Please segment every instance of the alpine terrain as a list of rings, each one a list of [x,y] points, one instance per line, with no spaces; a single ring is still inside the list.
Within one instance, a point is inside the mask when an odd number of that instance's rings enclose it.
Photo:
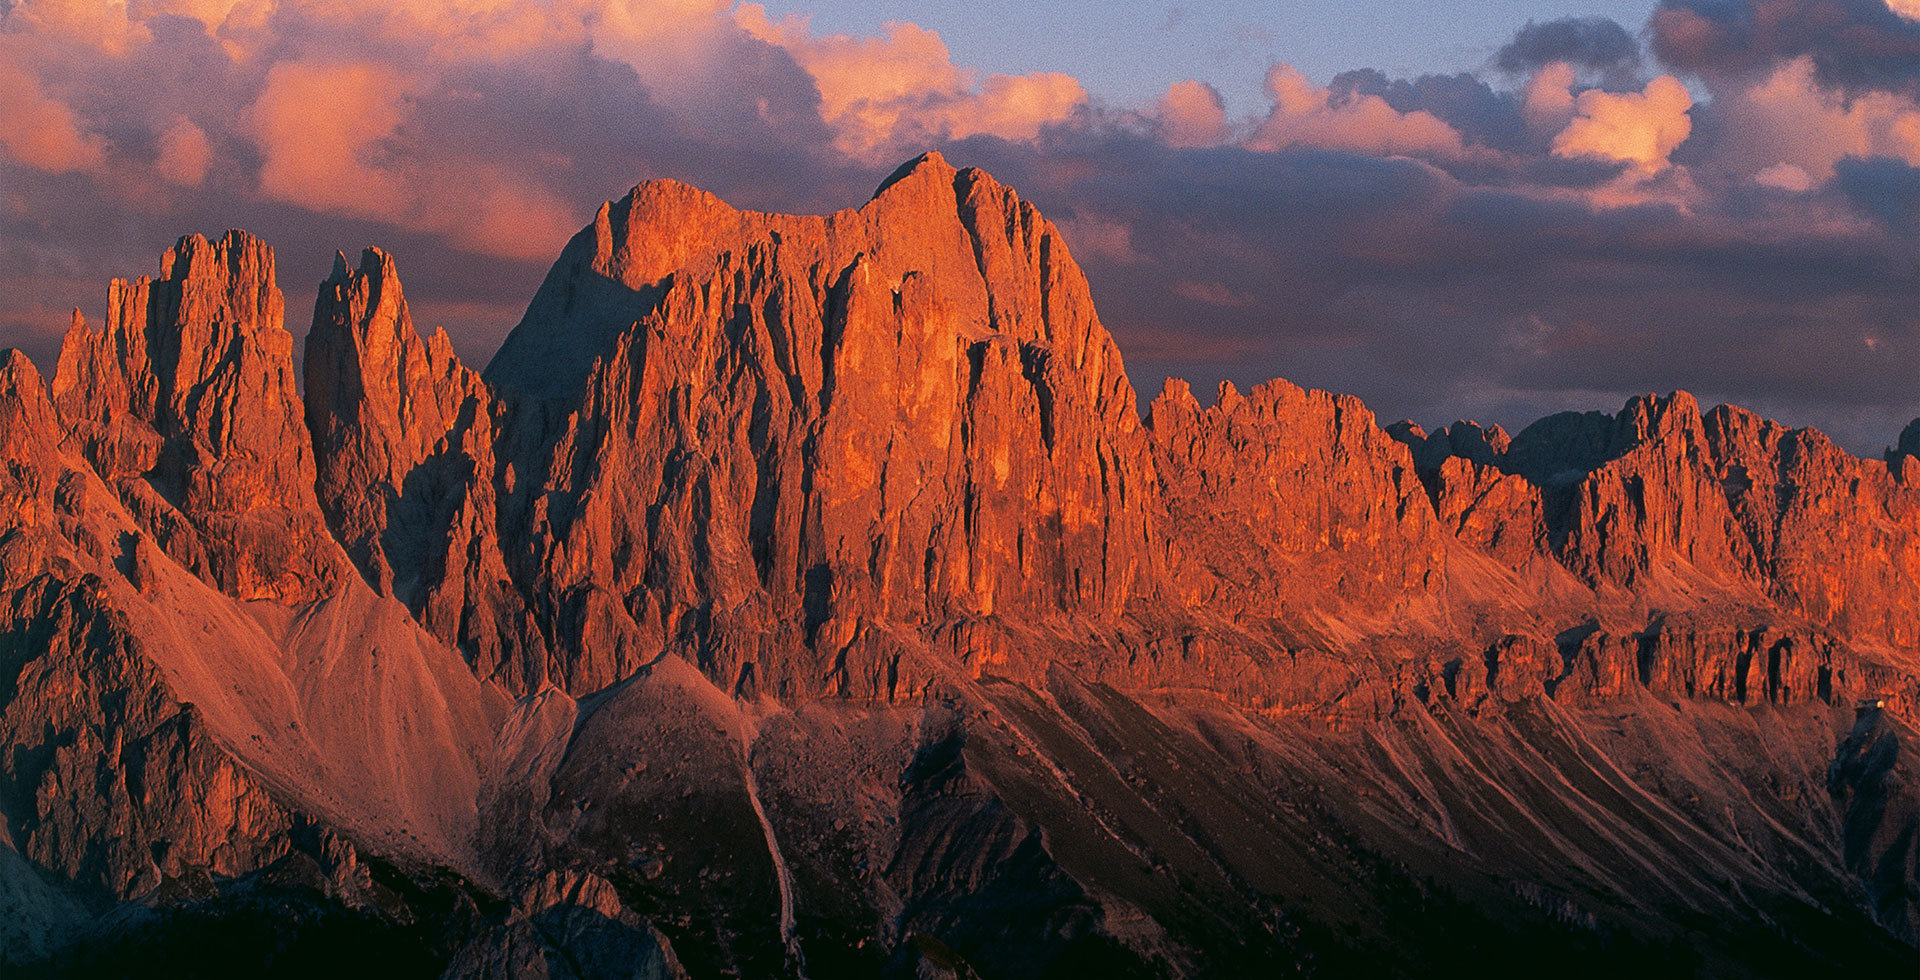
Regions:
[[[492,364],[477,372],[411,319],[396,257],[371,247],[321,282],[299,359],[271,247],[244,232],[180,239],[151,278],[112,281],[104,324],[75,318],[50,378],[17,352],[0,353],[0,964],[7,976],[837,977],[1656,976],[1913,976],[1920,942],[1920,422],[1882,459],[1855,458],[1824,436],[1676,392],[1526,427],[1383,425],[1356,399],[1277,382],[1200,397],[1176,380],[1142,406],[1061,233],[1010,188],[930,154],[902,166],[863,207],[821,217],[748,213],[676,181],[649,181],[603,207],[566,247]]]

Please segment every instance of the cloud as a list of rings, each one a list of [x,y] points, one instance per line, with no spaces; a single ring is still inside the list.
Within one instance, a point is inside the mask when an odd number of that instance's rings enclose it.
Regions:
[[[735,14],[736,21],[749,35],[782,48],[811,75],[820,95],[823,117],[837,132],[836,144],[844,151],[874,160],[898,154],[929,139],[958,139],[981,134],[1011,139],[1032,139],[1044,125],[1066,121],[1088,98],[1078,80],[1058,72],[986,75],[955,65],[939,34],[909,22],[887,22],[884,37],[815,36],[805,19],[792,16],[773,22],[759,4],[743,4]]]
[[[1074,224],[1062,226],[1139,386],[1150,393],[1167,374],[1207,386],[1226,379],[1245,385],[1273,375],[1362,396],[1378,414],[1442,423],[1471,415],[1517,427],[1562,408],[1612,408],[1636,391],[1689,388],[1704,399],[1754,405],[1795,424],[1817,424],[1860,451],[1874,452],[1920,409],[1903,357],[1920,357],[1920,333],[1909,312],[1920,300],[1920,251],[1912,247],[1919,181],[1905,165],[1854,178],[1855,195],[1879,212],[1864,222],[1867,205],[1823,187],[1788,195],[1748,177],[1722,182],[1704,160],[1688,165],[1704,175],[1690,189],[1682,166],[1652,174],[1602,158],[1546,158],[1522,171],[1502,172],[1339,150],[1252,152],[1236,146],[1174,150],[1147,132],[1052,131],[1033,146],[971,144],[972,157],[1052,213],[1100,214],[1125,223],[1126,258],[1082,246]],[[1595,207],[1626,177],[1641,200]],[[1685,209],[1660,202],[1685,194]]]
[[[1217,281],[1180,280],[1173,285],[1172,291],[1175,295],[1203,304],[1222,307],[1244,307],[1252,305],[1255,301],[1252,295],[1236,291]]]
[[[423,316],[445,309],[464,352],[483,358],[515,319],[553,256],[599,203],[647,176],[695,180],[747,206],[807,211],[845,204],[874,182],[870,167],[834,151],[812,79],[785,51],[748,35],[730,20],[731,3],[633,0],[275,0],[140,0],[127,4],[37,2],[0,5],[0,242],[61,253],[86,274],[48,278],[46,264],[10,266],[0,297],[0,346],[19,343],[41,352],[75,305],[97,314],[105,279],[151,270],[153,256],[179,234],[246,226],[276,244],[293,309],[335,248],[377,243],[408,255],[409,297]]]
[[[400,211],[410,206],[404,186],[379,164],[380,142],[392,136],[403,119],[402,103],[406,81],[398,71],[372,63],[291,62],[274,66],[249,114],[249,128],[264,156],[258,187],[267,197],[314,209],[375,217]]]
[[[1530,74],[1557,62],[1622,81],[1640,67],[1641,55],[1638,43],[1619,23],[1604,17],[1563,18],[1545,22],[1528,21],[1494,57],[1493,64],[1510,75]]]
[[[1797,193],[1803,193],[1813,188],[1816,182],[1812,176],[1800,166],[1782,161],[1755,173],[1753,178],[1756,183],[1766,186]]]
[[[1124,221],[1093,214],[1082,209],[1070,214],[1056,215],[1053,219],[1065,238],[1070,242],[1073,254],[1082,258],[1096,257],[1106,262],[1125,265],[1143,262],[1143,257],[1133,248],[1131,227]]]
[[[1592,156],[1629,163],[1649,174],[1669,167],[1669,155],[1690,135],[1692,98],[1685,86],[1668,74],[1652,79],[1642,92],[1613,93],[1595,89],[1580,93],[1574,100],[1575,117],[1553,140],[1552,153],[1565,157]]]
[[[18,65],[0,61],[0,120],[0,147],[15,161],[38,170],[53,173],[96,170],[104,165],[105,141],[93,134],[82,131],[80,121],[69,106],[45,93],[32,73]]]
[[[1523,115],[1530,129],[1536,132],[1551,132],[1557,135],[1575,116],[1575,98],[1572,90],[1576,77],[1574,67],[1564,62],[1555,62],[1543,66],[1528,82],[1524,89]]]
[[[1160,99],[1157,108],[1157,117],[1161,139],[1169,146],[1185,148],[1218,145],[1229,135],[1223,98],[1216,88],[1196,80],[1173,83]]]
[[[1378,96],[1399,113],[1427,112],[1458,132],[1465,144],[1511,152],[1521,150],[1526,140],[1526,129],[1515,93],[1494,90],[1486,81],[1471,74],[1425,75],[1413,79],[1391,78],[1377,69],[1358,69],[1336,75],[1328,85],[1334,102],[1346,102],[1358,96]]]
[[[1793,165],[1817,182],[1829,178],[1841,160],[1850,156],[1887,156],[1920,164],[1920,109],[1908,95],[1868,90],[1851,96],[1821,86],[1813,59],[1804,55],[1789,61],[1753,84],[1728,88],[1715,101],[1715,111],[1728,135],[1721,152],[1726,165],[1740,172],[1753,173],[1782,164]]]
[[[1862,211],[1894,233],[1905,237],[1920,232],[1920,169],[1907,161],[1880,157],[1844,159],[1836,169],[1835,181],[1841,192]]]
[[[1920,24],[1900,14],[1882,0],[1663,0],[1648,24],[1654,54],[1672,68],[1712,78],[1741,78],[1770,73],[1776,65],[1802,57],[1810,58],[1820,85],[1852,91],[1920,92]]]
[[[213,151],[204,131],[187,118],[181,115],[160,137],[155,165],[156,170],[167,182],[186,187],[197,187],[204,183],[213,158]]]
[[[993,172],[1057,221],[1144,388],[1165,374],[1248,383],[1276,375],[1362,395],[1379,413],[1441,422],[1468,413],[1516,426],[1549,409],[1616,406],[1629,392],[1684,387],[1833,426],[1850,445],[1874,445],[1885,418],[1919,413],[1908,367],[1920,357],[1920,195],[1909,131],[1914,95],[1900,84],[1877,87],[1832,44],[1794,54],[1819,8],[1896,41],[1910,28],[1838,0],[1667,4],[1662,11],[1701,11],[1713,33],[1692,76],[1702,105],[1670,78],[1644,81],[1614,31],[1598,23],[1529,25],[1484,72],[1402,78],[1364,67],[1319,86],[1284,65],[1265,76],[1274,104],[1255,118],[1230,118],[1209,79],[1188,79],[1134,105],[1110,103],[1061,73],[995,74],[960,64],[934,31],[897,23],[870,37],[816,36],[806,23],[718,0],[138,0],[125,4],[0,4],[0,270],[0,342],[50,352],[74,304],[97,316],[107,276],[140,274],[176,234],[247,226],[276,244],[291,309],[299,309],[336,248],[378,243],[403,256],[414,312],[426,326],[446,321],[463,356],[481,362],[516,319],[562,242],[603,201],[644,177],[681,177],[750,209],[820,212],[858,204],[898,161],[930,147]],[[1797,34],[1753,20],[1770,11],[1801,24]],[[1889,65],[1881,39],[1861,51]]]
[[[580,222],[575,209],[543,189],[488,161],[461,153],[439,152],[430,139],[401,133],[403,124],[424,130],[428,124],[412,105],[430,85],[387,66],[367,63],[289,62],[274,67],[249,114],[250,129],[263,155],[258,190],[268,198],[314,210],[376,220],[401,219],[411,227],[433,229],[471,250],[534,260],[548,257]],[[426,97],[446,98],[448,93],[428,91]]]
[[[1427,111],[1399,112],[1379,96],[1353,93],[1336,99],[1331,89],[1314,86],[1299,70],[1283,63],[1270,69],[1265,82],[1274,106],[1246,144],[1250,149],[1276,151],[1292,147],[1354,151],[1375,155],[1462,157],[1467,152],[1459,133]]]

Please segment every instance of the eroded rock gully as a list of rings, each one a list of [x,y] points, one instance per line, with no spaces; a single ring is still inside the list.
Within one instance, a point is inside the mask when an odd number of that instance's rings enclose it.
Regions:
[[[1920,790],[1911,749],[1920,675],[1920,466],[1909,431],[1887,461],[1853,458],[1822,436],[1677,394],[1504,430],[1380,424],[1359,400],[1274,382],[1201,401],[1174,380],[1143,410],[1060,231],[992,177],[927,156],[901,167],[862,208],[812,218],[743,212],[684,184],[648,181],[604,208],[568,245],[490,367],[478,373],[413,323],[394,256],[371,248],[320,284],[298,384],[271,248],[244,233],[180,240],[152,279],[113,283],[102,329],[74,320],[51,383],[16,353],[0,365],[0,735],[0,961],[57,974],[190,962],[203,972],[245,971],[324,948],[325,963],[454,976],[1237,975],[1278,966],[1333,976],[1582,967],[1757,975],[1838,961],[1878,969],[1914,962]],[[268,921],[280,939],[208,945]]]

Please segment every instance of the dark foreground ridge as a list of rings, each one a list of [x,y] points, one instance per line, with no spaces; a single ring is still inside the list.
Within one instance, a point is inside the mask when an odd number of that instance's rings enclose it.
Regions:
[[[812,218],[743,212],[684,184],[649,181],[603,209],[568,245],[492,365],[478,374],[412,323],[393,256],[371,248],[320,284],[299,387],[270,248],[242,232],[179,241],[155,278],[113,282],[105,325],[73,324],[50,384],[16,352],[0,367],[0,967],[10,975],[400,975],[465,977],[1511,975],[1907,975],[1920,957],[1920,457],[1920,434],[1884,461],[1853,458],[1822,436],[1678,393],[1526,428],[1380,426],[1361,402],[1276,381],[1204,405],[1173,380],[1144,412],[1059,231],[1005,186],[930,155],[901,168],[863,208]]]

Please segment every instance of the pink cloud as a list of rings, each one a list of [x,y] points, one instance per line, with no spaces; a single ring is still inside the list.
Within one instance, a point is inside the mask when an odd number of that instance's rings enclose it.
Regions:
[[[1174,83],[1160,99],[1156,110],[1161,140],[1175,148],[1193,148],[1217,145],[1227,139],[1228,127],[1223,100],[1218,90],[1196,79]]]
[[[1088,100],[1084,88],[1072,76],[1053,72],[987,75],[956,65],[940,35],[910,22],[888,22],[883,37],[815,36],[805,19],[790,17],[773,22],[760,4],[743,4],[735,14],[736,23],[751,36],[782,48],[812,76],[821,97],[822,116],[836,131],[836,145],[844,152],[868,158],[887,158],[933,137],[958,138],[983,134],[1018,140],[1034,139],[1044,125],[1068,120]]]
[[[1802,167],[1791,163],[1781,162],[1766,168],[1756,173],[1753,179],[1759,184],[1797,193],[1803,193],[1815,187],[1815,181]]]
[[[179,118],[161,137],[155,165],[157,172],[167,181],[180,186],[197,187],[204,183],[212,161],[213,152],[204,131],[184,116]]]
[[[410,227],[441,232],[465,248],[488,254],[534,259],[548,257],[579,223],[570,206],[510,170],[462,154],[444,153],[402,137],[416,89],[430,83],[375,63],[290,62],[274,67],[250,113],[250,131],[264,158],[259,179],[259,194],[310,210],[404,223]]]
[[[1397,155],[1457,158],[1468,155],[1460,133],[1428,111],[1399,112],[1377,95],[1350,95],[1335,101],[1331,90],[1313,85],[1299,70],[1283,63],[1269,70],[1266,82],[1274,107],[1246,145],[1253,150],[1274,151],[1295,146],[1341,150],[1381,156]]]
[[[1572,89],[1576,76],[1574,66],[1565,62],[1553,62],[1542,67],[1528,82],[1523,91],[1522,114],[1529,128],[1536,133],[1557,133],[1566,127],[1575,115],[1575,101]]]
[[[1716,101],[1716,108],[1739,138],[1727,144],[1727,162],[1740,172],[1756,174],[1782,164],[1794,166],[1818,183],[1833,175],[1835,165],[1846,156],[1890,156],[1920,165],[1920,107],[1904,95],[1873,90],[1848,96],[1825,88],[1817,81],[1813,58],[1800,57],[1784,64],[1757,83],[1722,94]]]
[[[29,167],[51,173],[98,170],[104,165],[105,141],[83,131],[79,121],[68,105],[46,94],[32,73],[16,65],[0,61],[0,120],[0,145],[11,158]]]
[[[1667,168],[1671,153],[1690,135],[1692,98],[1685,86],[1668,74],[1653,78],[1641,93],[1612,93],[1596,89],[1583,92],[1574,100],[1575,116],[1553,141],[1553,154],[1565,157],[1590,156],[1630,163],[1648,174]]]
[[[265,196],[315,210],[374,217],[399,212],[406,207],[405,188],[376,161],[381,141],[393,135],[403,118],[402,103],[406,81],[396,70],[372,63],[291,62],[273,67],[250,114],[250,128],[264,156],[258,187]]]

